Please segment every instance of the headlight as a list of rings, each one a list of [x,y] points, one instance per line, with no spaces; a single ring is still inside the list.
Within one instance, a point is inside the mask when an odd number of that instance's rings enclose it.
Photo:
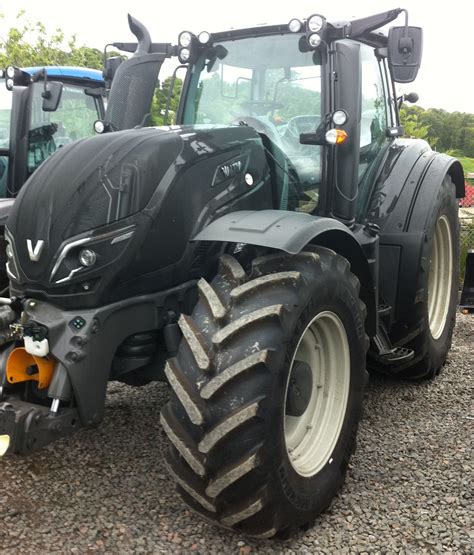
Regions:
[[[320,35],[316,33],[312,33],[308,38],[308,42],[311,48],[316,48],[320,45],[322,40]]]
[[[92,273],[95,276],[106,267],[114,264],[122,255],[134,233],[134,226],[130,225],[123,228],[95,235],[91,235],[78,239],[73,237],[65,244],[61,246],[56,256],[56,260],[50,276],[50,283],[54,285],[64,284],[75,278],[89,277]]]
[[[79,261],[82,266],[87,267],[91,267],[96,263],[97,257],[96,253],[92,249],[86,248],[87,249],[82,249],[79,254]]]
[[[325,24],[325,18],[324,18],[320,15],[313,15],[308,19],[307,24],[308,31],[313,32],[311,33],[316,33],[323,29],[323,28]]]
[[[184,31],[179,35],[178,39],[178,42],[181,47],[186,48],[187,48],[191,45],[192,41],[192,34],[188,31]]]
[[[6,251],[7,258],[12,259],[13,257],[13,250],[10,244],[8,243],[7,242]]]
[[[13,79],[10,78],[6,80],[6,87],[8,90],[12,90],[14,86],[14,82]]]
[[[6,73],[7,77],[13,79],[15,75],[15,68],[12,66],[8,66],[6,70]]]

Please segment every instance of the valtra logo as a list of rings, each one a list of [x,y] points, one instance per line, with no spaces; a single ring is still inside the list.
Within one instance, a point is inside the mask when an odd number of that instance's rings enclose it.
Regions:
[[[32,262],[38,262],[41,256],[44,246],[44,240],[38,240],[33,248],[32,240],[28,239],[27,240],[27,246],[29,257]]]

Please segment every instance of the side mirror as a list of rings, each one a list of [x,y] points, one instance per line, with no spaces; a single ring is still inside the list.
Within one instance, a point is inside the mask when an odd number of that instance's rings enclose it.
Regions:
[[[391,74],[394,81],[400,83],[409,83],[414,81],[416,77],[421,63],[423,42],[422,29],[419,27],[405,26],[390,28],[388,38],[388,62]]]
[[[42,110],[46,112],[53,112],[57,110],[59,105],[60,100],[62,95],[63,88],[63,84],[59,82],[51,81],[45,81],[44,92],[43,90],[42,96],[43,100],[42,105]]]
[[[113,56],[106,59],[104,63],[103,76],[108,88],[110,88],[111,83],[116,73],[118,68],[123,61],[122,56]]]

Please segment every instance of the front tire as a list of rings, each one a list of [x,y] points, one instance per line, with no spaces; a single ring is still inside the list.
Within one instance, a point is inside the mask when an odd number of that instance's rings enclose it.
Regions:
[[[212,522],[253,536],[264,537],[291,533],[295,528],[307,525],[328,506],[342,484],[350,457],[355,448],[355,437],[360,416],[366,379],[365,361],[368,341],[364,328],[365,307],[359,298],[359,283],[346,260],[327,249],[317,247],[297,255],[273,254],[254,260],[249,278],[235,258],[222,256],[218,274],[210,284],[201,279],[199,286],[200,300],[191,317],[181,316],[180,325],[184,338],[176,357],[168,362],[166,373],[172,389],[171,399],[162,411],[161,421],[171,443],[167,463],[183,499],[193,510]]]

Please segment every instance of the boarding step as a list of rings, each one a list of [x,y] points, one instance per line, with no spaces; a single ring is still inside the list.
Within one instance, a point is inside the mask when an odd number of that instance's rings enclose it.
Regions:
[[[414,358],[414,350],[403,347],[398,347],[385,351],[381,353],[370,353],[371,358],[376,362],[383,365],[399,365],[408,362]]]

